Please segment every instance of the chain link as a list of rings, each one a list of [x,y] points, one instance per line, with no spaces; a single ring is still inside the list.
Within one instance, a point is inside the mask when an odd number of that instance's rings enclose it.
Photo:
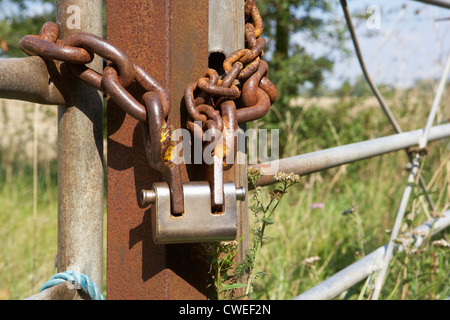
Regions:
[[[134,64],[126,54],[103,39],[94,35],[82,32],[71,35],[63,40],[57,39],[58,27],[54,22],[46,22],[41,29],[39,36],[33,35],[28,35],[22,38],[19,45],[22,50],[29,55],[38,55],[45,59],[58,60],[76,76],[93,87],[109,95],[126,113],[148,126],[151,122],[150,128],[154,124],[162,130],[168,127],[168,116],[170,112],[170,106],[168,94],[160,84],[147,72],[139,66]],[[102,75],[87,66],[94,58],[95,54],[110,62],[105,68]],[[142,98],[144,105],[137,101],[125,88],[129,87],[135,81],[146,91]],[[170,135],[166,135],[162,142],[159,134],[157,139],[152,139],[152,144],[164,146],[169,145]],[[161,112],[154,112],[152,117],[148,117],[148,107],[145,103],[151,103],[161,107]],[[160,170],[164,161],[155,161],[153,156],[152,165]],[[155,154],[163,154],[168,147],[162,147],[158,152],[158,147],[153,149]],[[156,93],[151,99],[146,99],[147,93]],[[154,102],[155,98],[158,102]]]
[[[65,68],[78,78],[108,95],[128,114],[143,124],[144,142],[148,162],[155,169],[166,174],[172,193],[179,195],[183,194],[180,170],[179,166],[173,163],[173,146],[172,135],[173,129],[169,122],[170,104],[168,93],[147,71],[135,64],[126,54],[103,39],[94,35],[81,32],[73,34],[62,40],[58,38],[58,26],[52,22],[46,22],[42,27],[39,35],[27,35],[20,40],[19,47],[29,55],[38,55],[47,60],[55,60],[61,70]],[[219,158],[226,158],[232,151],[233,157],[236,153],[236,131],[239,123],[255,120],[264,116],[277,96],[276,88],[268,78],[268,64],[261,60],[266,41],[260,37],[263,31],[263,22],[254,0],[247,0],[244,7],[245,17],[245,32],[246,48],[238,50],[227,57],[223,64],[225,75],[221,77],[215,69],[207,69],[196,82],[185,87],[184,98],[188,115],[187,128],[205,142],[204,147],[218,140],[208,141],[205,137],[205,130],[211,130],[220,135],[224,141]],[[96,54],[108,62],[101,75],[86,65],[93,61]],[[140,102],[125,89],[134,83],[139,84],[145,91]],[[173,212],[182,212],[183,205],[182,197],[171,197],[179,201],[172,202]],[[225,163],[224,168],[231,166]]]
[[[223,63],[225,74],[221,79],[215,69],[208,69],[193,83],[186,87],[184,97],[189,117],[186,125],[194,134],[201,131],[203,139],[205,130],[213,128],[222,132],[224,143],[223,158],[230,154],[236,155],[236,144],[232,138],[239,123],[256,120],[266,115],[270,108],[277,98],[277,92],[275,87],[268,78],[268,64],[262,60],[266,40],[260,37],[263,31],[263,21],[254,0],[246,0],[244,5],[245,19],[245,32],[246,48],[235,51],[226,58]],[[197,120],[202,122],[201,128],[196,124]],[[234,148],[233,152],[228,148]],[[226,161],[231,164],[234,161]]]

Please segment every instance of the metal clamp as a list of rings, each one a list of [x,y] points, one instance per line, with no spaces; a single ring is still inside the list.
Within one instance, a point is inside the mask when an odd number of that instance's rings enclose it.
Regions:
[[[234,182],[225,182],[223,185],[224,203],[221,211],[215,212],[211,212],[211,189],[208,182],[200,181],[202,182],[189,182],[183,184],[184,206],[184,212],[180,215],[173,215],[171,211],[171,192],[168,184],[164,182],[160,182],[153,184],[153,190],[143,190],[141,193],[141,202],[145,204],[152,203],[151,213],[152,215],[152,229],[153,239],[156,244],[190,243],[198,242],[230,241],[236,239],[237,229],[237,200],[244,200],[246,195],[245,187],[236,188]]]

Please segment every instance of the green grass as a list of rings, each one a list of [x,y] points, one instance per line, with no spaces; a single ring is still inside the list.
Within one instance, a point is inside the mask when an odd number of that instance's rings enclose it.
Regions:
[[[288,194],[282,199],[274,219],[275,223],[267,230],[267,238],[255,268],[267,274],[256,281],[253,299],[290,299],[309,289],[388,242],[390,235],[387,231],[392,228],[408,174],[404,167],[408,160],[405,152],[396,152],[302,177],[301,182],[290,189]],[[293,142],[285,148],[293,153],[309,152],[320,149],[390,134],[392,130],[379,109],[367,109],[354,113],[360,100],[356,97],[326,110],[315,106],[306,111],[292,110],[286,111],[300,114],[303,124],[298,126],[303,135],[285,137],[286,143]],[[419,251],[410,249],[398,254],[393,260],[380,299],[443,299],[450,296],[449,248],[442,248],[431,245],[432,241],[438,239],[450,240],[448,229],[430,239]],[[430,190],[439,212],[448,210],[450,203],[450,187],[449,138],[440,142],[430,143],[430,155],[423,160],[422,174],[427,182],[431,181]],[[403,114],[400,123],[404,131],[416,129],[425,123],[427,115],[427,97],[405,93],[395,95],[397,103],[393,112]],[[434,215],[428,208],[419,187],[411,198],[402,230],[408,232]],[[364,281],[340,295],[337,299],[370,299],[371,289],[364,290]],[[289,121],[283,121],[280,125],[289,131]],[[315,203],[323,204],[323,208],[313,208]],[[440,117],[448,118],[448,108]],[[353,213],[341,214],[353,207]]]
[[[390,166],[392,155],[370,160],[366,168],[359,170],[361,179],[350,176],[350,165],[343,169],[335,169],[331,175],[315,174],[303,178],[301,183],[293,187],[281,202],[275,217],[275,222],[267,232],[267,239],[256,267],[268,275],[258,279],[255,284],[255,299],[290,299],[311,288],[389,241],[389,235],[385,230],[392,228],[397,208],[406,179],[404,172],[392,179],[393,170],[377,170],[376,176],[371,171],[375,168]],[[402,253],[395,258],[382,296],[384,300],[394,288],[399,278],[404,278],[412,284],[418,282],[424,291],[415,290],[402,297],[400,288],[394,292],[393,299],[443,299],[450,295],[449,271],[448,267],[450,252],[448,248],[437,248],[427,244],[420,253],[420,259]],[[359,295],[363,282],[339,298],[356,299]],[[412,226],[417,226],[428,219],[421,205],[421,212],[413,219]],[[435,254],[439,257],[435,273],[431,274],[430,266],[435,258]],[[310,257],[317,257],[321,259],[312,264],[307,264],[305,260]],[[437,235],[433,239],[448,238],[448,231]],[[324,203],[324,208],[310,208],[315,203]],[[339,181],[330,188],[331,182],[339,174]],[[354,211],[345,215],[341,213],[353,207]],[[426,285],[430,286],[429,290],[425,290]]]
[[[55,261],[57,253],[58,206],[57,165],[56,160],[46,163],[40,163],[37,170],[38,174],[37,203],[36,210],[33,201],[33,166],[26,162],[10,162],[0,158],[4,164],[0,169],[0,237],[1,241],[0,252],[0,299],[23,299],[39,292],[41,287],[50,277],[57,272]],[[106,227],[104,237],[104,271],[106,270]],[[106,295],[106,272],[104,272],[104,283],[103,294]],[[105,222],[106,220],[106,204],[105,206]]]
[[[56,271],[55,264],[55,258],[57,251],[57,189],[55,164],[51,164],[51,172],[46,171],[47,168],[40,166],[38,178],[38,192],[37,211],[34,210],[33,197],[33,171],[31,165],[14,163],[11,167],[3,167],[0,171],[0,234],[1,241],[0,258],[0,297],[4,299],[22,299],[39,292],[40,286]]]

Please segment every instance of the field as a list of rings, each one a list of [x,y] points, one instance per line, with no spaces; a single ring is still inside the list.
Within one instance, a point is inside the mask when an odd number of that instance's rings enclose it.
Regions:
[[[291,299],[369,253],[387,242],[408,174],[405,169],[407,158],[405,152],[396,152],[302,177],[300,183],[291,187],[276,209],[273,223],[268,228],[261,254],[255,264],[255,270],[265,272],[256,281],[253,299]],[[57,248],[57,168],[54,154],[55,146],[56,108],[0,102],[0,127],[4,133],[0,142],[0,299],[22,299],[39,292],[39,288],[56,271],[54,261]],[[279,120],[277,126],[282,133],[283,157],[393,134],[392,129],[381,110],[371,97],[346,95],[324,98],[294,100],[289,110],[271,110]],[[407,250],[396,255],[391,267],[381,299],[443,299],[450,296],[450,251],[448,247],[435,245],[432,241],[443,239],[449,242],[447,230],[426,241],[420,250]],[[383,90],[384,94],[403,130],[408,131],[423,127],[433,98],[434,83],[412,90]],[[450,139],[442,141],[431,143],[429,155],[424,159],[421,171],[430,188],[433,199],[441,212],[450,208]],[[437,213],[430,212],[420,190],[416,189],[409,205],[407,217],[402,231],[408,231]],[[371,293],[370,286],[363,282],[343,294],[337,299],[368,299]],[[449,107],[443,103],[435,124],[450,121]],[[11,130],[16,108],[26,108],[16,130]],[[268,125],[260,120],[251,125],[256,128],[263,128]],[[263,188],[268,200],[275,186]],[[40,109],[42,118],[34,118],[35,109]],[[34,131],[35,122],[39,122],[39,131]],[[38,142],[37,157],[33,141]],[[442,101],[450,100],[447,93]]]

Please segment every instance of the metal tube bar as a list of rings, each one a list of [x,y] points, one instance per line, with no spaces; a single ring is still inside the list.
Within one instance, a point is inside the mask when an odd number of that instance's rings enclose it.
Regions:
[[[409,175],[408,176],[407,184],[403,193],[394,224],[391,234],[390,239],[385,252],[382,259],[380,271],[378,276],[376,280],[374,291],[372,296],[372,300],[378,300],[387,272],[390,263],[392,259],[394,254],[394,250],[396,245],[394,241],[398,236],[409,200],[410,196],[412,192],[414,183],[419,169],[420,161],[420,157],[418,153],[412,163],[412,167]]]
[[[447,59],[446,65],[438,87],[431,109],[424,131],[423,135],[419,141],[419,148],[423,148],[427,145],[429,133],[434,122],[436,114],[437,113],[446,84],[448,80],[448,76],[450,71],[450,53]]]
[[[77,294],[77,289],[73,286],[71,289],[65,281],[53,287],[47,289],[25,299],[23,300],[78,300],[82,298]]]
[[[350,288],[366,278],[379,269],[378,265],[381,259],[385,255],[387,245],[377,249],[368,255],[330,277],[316,286],[295,297],[294,300],[328,300],[334,298],[344,291]],[[430,220],[414,229],[413,238],[408,239],[405,244],[400,245],[396,248],[399,250],[405,247],[411,241],[415,240],[414,246],[418,247],[423,243],[423,239],[439,232],[450,226],[450,210],[445,212],[444,217]]]
[[[393,256],[394,245],[394,241],[397,237],[399,232],[410,196],[413,189],[414,183],[419,170],[420,160],[420,155],[418,152],[412,162],[412,167],[408,179],[397,214],[392,231],[391,235],[381,267],[381,269],[375,285],[375,289],[372,296],[372,300],[377,300],[381,293],[382,286],[383,286],[388,269]],[[450,69],[450,56],[449,54],[447,61],[434,101],[427,120],[426,126],[419,140],[419,148],[423,148],[427,146],[429,132],[434,121],[447,80]]]
[[[244,0],[209,0],[209,24],[208,49],[210,56],[210,62],[212,53],[222,53],[223,57],[215,56],[220,61],[214,61],[212,68],[216,65],[222,66],[223,62],[220,58],[224,58],[239,49],[245,48],[245,41]],[[237,201],[238,230],[236,240],[238,240],[243,237],[239,245],[238,249],[237,264],[244,261],[249,245],[249,240],[248,201],[246,196],[244,201]],[[239,146],[237,152],[235,164],[230,168],[223,172],[223,181],[234,181],[237,187],[244,187],[246,190],[248,185],[247,175],[246,150],[245,146]],[[245,124],[242,124],[242,129],[245,129]]]
[[[382,109],[390,122],[396,133],[401,133],[402,131],[392,112],[387,104],[384,99],[382,95],[373,81],[366,67],[359,44],[348,7],[346,0],[340,0],[341,6],[343,10],[346,21],[352,40],[359,63],[363,73],[374,95],[378,101]]]
[[[347,4],[346,0],[340,0],[341,6],[343,10],[345,19],[351,36],[352,42],[354,46],[357,57],[359,63],[363,73],[374,95],[377,99],[382,109],[390,122],[396,133],[402,133],[401,128],[396,120],[394,115],[385,101],[382,95],[373,81],[366,67],[363,56],[361,51],[356,33]],[[433,200],[427,191],[427,185],[425,181],[421,175],[419,178],[419,183],[421,187],[425,194],[426,199],[429,204],[431,211],[435,211],[435,205]],[[409,154],[408,150],[405,150],[410,161],[412,163],[413,160],[411,154]]]
[[[249,166],[251,169],[259,169],[263,175],[257,181],[257,186],[265,186],[276,182],[274,176],[276,172],[283,172],[304,175],[338,166],[360,160],[400,150],[417,145],[420,138],[424,130],[422,129],[412,131],[355,143],[323,150],[287,158]],[[450,137],[450,123],[432,127],[429,136],[429,141],[433,141],[445,138]]]
[[[51,82],[46,64],[42,58],[37,56],[32,57],[0,59],[0,98],[13,99],[21,100],[43,104],[51,104],[56,105],[65,103],[62,95],[53,82]]]
[[[74,270],[88,275],[99,288],[103,288],[103,211],[104,189],[103,148],[103,108],[102,97],[97,90],[73,76],[69,79],[71,87],[68,93],[70,102],[64,106],[59,106],[58,113],[58,254],[57,266],[60,272]],[[86,32],[102,37],[102,0],[57,0],[56,5],[56,16],[60,32],[59,37],[64,38],[75,32]],[[101,57],[96,57],[88,66],[98,72],[102,72],[102,61]],[[80,29],[74,28],[68,22],[68,18],[73,19],[73,12],[79,15]],[[80,9],[75,11],[69,10],[69,6]]]
[[[215,52],[219,52],[227,56],[239,49],[244,48],[244,0],[209,0],[209,26],[208,49],[210,53]]]
[[[425,4],[438,6],[441,7],[445,8],[450,9],[450,1],[446,0],[413,0],[416,1],[421,2]]]

